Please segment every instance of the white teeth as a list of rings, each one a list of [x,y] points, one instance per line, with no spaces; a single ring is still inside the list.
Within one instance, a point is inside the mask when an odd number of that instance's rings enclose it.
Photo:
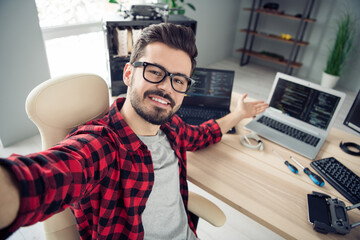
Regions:
[[[163,104],[169,104],[165,101],[157,98],[152,98],[152,100],[156,101]]]

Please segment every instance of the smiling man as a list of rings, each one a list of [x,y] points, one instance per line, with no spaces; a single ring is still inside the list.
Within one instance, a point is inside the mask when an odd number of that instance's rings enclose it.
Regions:
[[[264,111],[268,105],[261,101],[245,102],[246,94],[241,97],[234,111],[221,119],[210,120],[198,126],[187,125],[175,114],[181,105],[185,94],[194,82],[190,77],[195,68],[197,52],[194,34],[190,28],[172,24],[157,24],[145,28],[134,47],[129,63],[125,67],[123,77],[125,83],[128,87],[126,98],[118,98],[103,117],[89,122],[76,128],[61,142],[48,150],[24,156],[13,155],[6,159],[0,159],[0,182],[5,183],[0,186],[0,238],[7,236],[22,226],[33,224],[67,208],[71,208],[77,220],[77,225],[81,239],[196,239],[196,234],[187,209],[188,192],[186,178],[186,151],[195,151],[220,141],[222,135],[241,120]]]
[[[190,56],[182,50],[176,49],[161,42],[153,42],[146,46],[144,50],[144,55],[135,61],[133,59],[125,66],[123,79],[125,83],[129,88],[125,102],[121,112],[123,117],[131,121],[127,121],[133,129],[138,126],[142,127],[144,132],[140,132],[141,135],[155,135],[160,125],[168,122],[180,107],[185,93],[190,87],[193,81],[190,77],[192,68]]]

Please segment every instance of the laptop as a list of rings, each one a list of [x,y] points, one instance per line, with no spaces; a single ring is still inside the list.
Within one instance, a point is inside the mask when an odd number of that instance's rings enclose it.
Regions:
[[[269,108],[263,113],[255,117],[252,121],[245,125],[245,128],[254,132],[263,137],[311,159],[315,159],[328,134],[341,107],[345,98],[345,94],[335,90],[322,87],[314,83],[281,73],[277,73],[268,98]]]
[[[235,71],[206,68],[196,68],[192,76],[196,83],[185,96],[181,107],[177,113],[183,120],[185,122],[194,125],[198,125],[208,120],[221,118],[230,112],[231,95],[232,93]],[[235,132],[234,128],[229,132]]]

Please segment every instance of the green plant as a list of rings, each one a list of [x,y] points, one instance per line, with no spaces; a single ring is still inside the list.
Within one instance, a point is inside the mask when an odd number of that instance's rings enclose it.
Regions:
[[[165,3],[169,5],[170,12],[168,13],[173,14],[184,14],[185,12],[185,8],[183,7],[187,6],[193,10],[195,11],[196,9],[194,5],[190,3],[186,2],[184,1],[186,0],[178,0],[180,1],[174,0],[164,0]]]
[[[324,72],[335,76],[340,76],[341,73],[348,55],[352,47],[354,39],[356,29],[355,22],[351,15],[348,13],[344,14],[339,20],[337,24],[337,32],[335,42],[333,46],[330,51],[327,61],[326,67]]]

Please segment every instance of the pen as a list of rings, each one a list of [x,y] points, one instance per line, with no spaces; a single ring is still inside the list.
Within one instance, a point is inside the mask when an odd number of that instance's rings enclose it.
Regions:
[[[314,173],[308,168],[303,166],[296,160],[295,159],[294,157],[290,156],[290,158],[294,161],[303,169],[304,173],[306,173],[315,184],[321,187],[324,186],[325,183],[322,178]]]
[[[298,173],[298,169],[290,163],[282,158],[275,150],[272,150],[280,159],[284,161],[284,163],[292,172],[296,174]]]

